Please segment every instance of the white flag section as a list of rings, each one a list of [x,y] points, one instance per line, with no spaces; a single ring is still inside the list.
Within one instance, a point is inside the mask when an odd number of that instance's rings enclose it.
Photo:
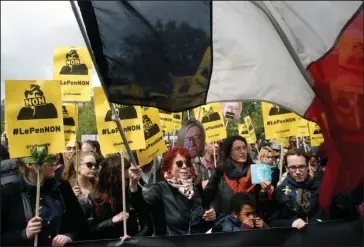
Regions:
[[[340,32],[362,3],[361,1],[315,1],[311,2],[303,1],[296,2],[286,1],[267,1],[254,3],[246,1],[213,1],[213,70],[206,102],[242,100],[261,100],[276,103],[292,110],[301,115],[305,114],[315,95],[309,84],[305,79],[292,58],[277,31],[270,20],[262,10],[258,8],[255,4],[262,6],[274,17],[289,40],[304,66],[322,57],[334,44]]]

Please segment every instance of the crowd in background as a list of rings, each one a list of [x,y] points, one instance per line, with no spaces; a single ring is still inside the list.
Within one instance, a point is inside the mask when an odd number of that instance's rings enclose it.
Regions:
[[[219,142],[207,143],[203,126],[197,120],[188,120],[181,126],[175,146],[167,141],[168,151],[143,167],[134,167],[127,155],[113,154],[102,156],[98,141],[69,143],[62,154],[51,155],[54,160],[51,164],[43,165],[42,174],[44,178],[41,184],[40,216],[35,218],[36,182],[36,175],[34,164],[27,163],[20,159],[10,159],[6,146],[1,145],[1,244],[7,246],[16,246],[33,245],[35,235],[39,233],[39,245],[63,246],[73,241],[118,238],[124,236],[123,222],[127,222],[127,234],[132,237],[145,236],[178,235],[218,232],[239,231],[272,227],[293,227],[299,229],[304,228],[309,223],[340,219],[355,219],[363,214],[363,184],[358,185],[358,189],[346,194],[339,194],[334,197],[329,211],[321,210],[318,201],[321,183],[327,162],[325,147],[321,145],[316,153],[309,152],[305,146],[297,147],[294,141],[290,142],[290,146],[283,149],[283,156],[279,146],[266,140],[259,140],[254,144],[248,144],[245,138],[238,136],[232,136]],[[262,180],[260,184],[252,184],[251,164],[260,163],[270,165],[272,170],[271,181]],[[123,214],[122,185],[123,172],[126,178],[126,212]],[[122,158],[125,163],[122,171]]]

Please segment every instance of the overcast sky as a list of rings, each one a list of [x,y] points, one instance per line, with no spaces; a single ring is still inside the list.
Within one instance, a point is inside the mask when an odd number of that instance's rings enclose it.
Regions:
[[[53,76],[52,68],[53,62],[53,50],[55,46],[84,46],[85,44],[75,18],[69,1],[29,1],[25,2],[17,1],[1,1],[1,99],[3,99],[5,91],[4,88],[5,80],[40,79],[51,80]],[[93,69],[93,86],[99,86],[100,83],[95,71]]]

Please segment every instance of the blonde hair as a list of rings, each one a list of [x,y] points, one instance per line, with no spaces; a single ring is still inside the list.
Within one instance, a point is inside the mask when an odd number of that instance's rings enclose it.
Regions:
[[[68,181],[71,185],[72,186],[76,185],[77,181],[76,180],[76,166],[75,168],[76,160],[76,154],[75,152],[67,164],[65,164],[65,168],[63,172],[62,177],[63,179]],[[78,163],[79,165],[86,156],[91,156],[95,157],[95,154],[91,152],[84,152],[80,151],[78,157]]]
[[[259,153],[258,159],[261,163],[262,161],[262,159],[267,156],[270,151],[273,155],[273,149],[269,147],[262,147]]]

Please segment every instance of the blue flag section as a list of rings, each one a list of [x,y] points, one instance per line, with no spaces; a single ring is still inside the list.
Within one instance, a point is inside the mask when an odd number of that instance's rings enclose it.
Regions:
[[[205,103],[212,69],[211,57],[212,9],[212,1],[114,1],[110,2],[94,1],[78,1],[79,7],[95,59],[104,88],[110,102],[127,105],[138,105],[156,107],[172,112],[179,112],[196,107]]]
[[[196,246],[201,247],[223,247],[260,246],[325,246],[363,246],[363,230],[364,216],[360,220],[352,221],[337,221],[309,224],[303,229],[299,230],[292,228],[274,228],[239,232],[221,233],[200,235],[178,236],[145,237],[133,239],[123,243],[119,240],[107,240],[80,242],[73,243],[72,246],[83,246],[87,247],[96,246],[133,246],[137,247],[141,246],[176,247]]]

